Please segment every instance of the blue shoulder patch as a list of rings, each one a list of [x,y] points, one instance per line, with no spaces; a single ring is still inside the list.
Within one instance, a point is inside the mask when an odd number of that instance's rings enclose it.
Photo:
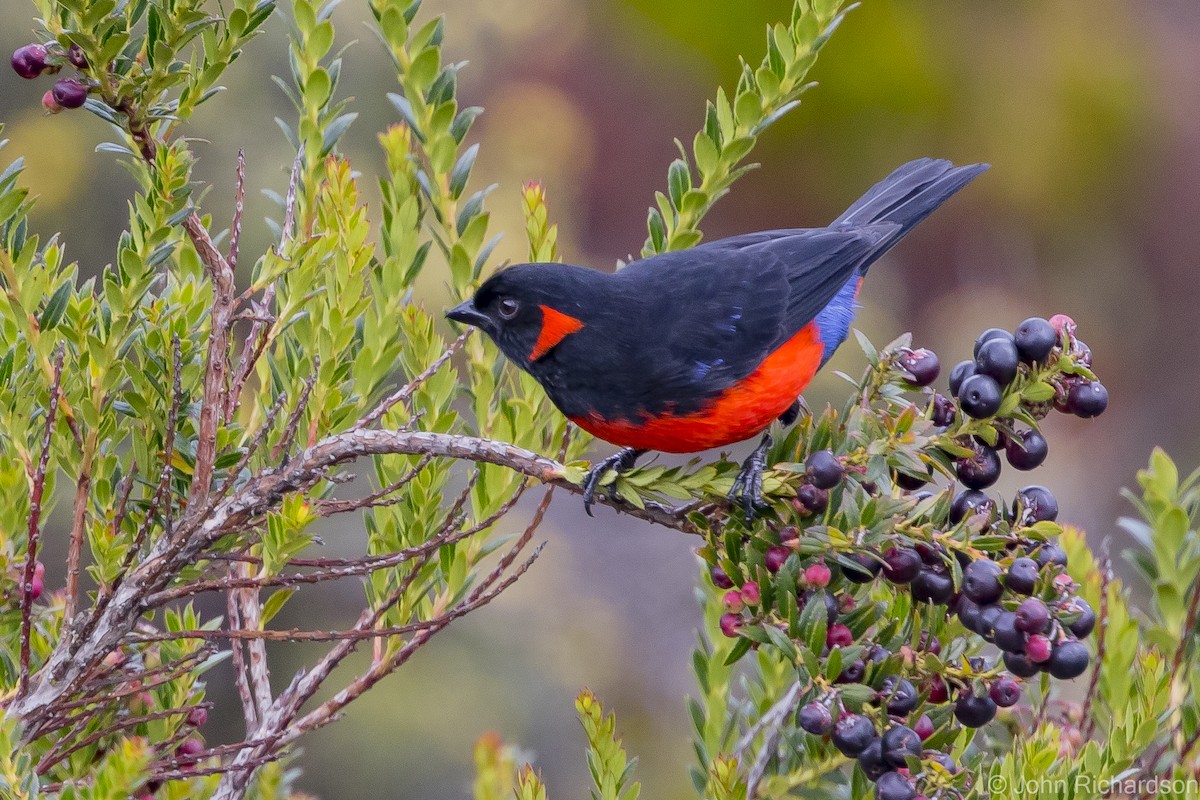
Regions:
[[[859,288],[860,276],[856,275],[850,279],[826,306],[816,315],[815,320],[819,330],[819,335],[824,347],[821,364],[822,367],[832,356],[838,347],[846,340],[858,306],[856,299]]]

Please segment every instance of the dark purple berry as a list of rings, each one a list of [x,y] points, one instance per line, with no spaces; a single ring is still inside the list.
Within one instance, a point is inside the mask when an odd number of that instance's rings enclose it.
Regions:
[[[715,587],[724,590],[733,588],[734,584],[732,580],[721,566],[714,566],[710,568],[710,578]]]
[[[950,512],[950,522],[956,524],[969,517],[979,514],[986,514],[989,518],[995,513],[995,502],[980,490],[967,489],[956,495],[952,502]]]
[[[876,781],[885,773],[893,769],[884,758],[882,742],[876,737],[858,757],[858,764],[867,778],[872,781]]]
[[[1013,335],[1006,330],[994,327],[986,330],[977,337],[973,347],[973,357],[977,358],[983,345],[987,342],[995,339],[999,339],[1011,342],[1015,341]]]
[[[929,350],[923,348],[916,350],[909,350],[901,354],[899,365],[908,382],[916,386],[927,386],[935,381],[940,371],[940,364],[937,355]]]
[[[823,490],[812,484],[804,484],[797,491],[797,498],[803,507],[810,513],[819,514],[824,512],[828,505],[828,495],[827,491]]]
[[[899,584],[909,583],[916,578],[921,567],[921,560],[919,555],[914,549],[905,547],[892,547],[884,553],[883,576],[892,582]]]
[[[1040,545],[1033,553],[1033,557],[1039,566],[1043,567],[1050,564],[1056,565],[1065,568],[1068,562],[1066,551],[1056,544],[1047,542]]]
[[[1000,582],[1001,568],[997,563],[988,559],[981,559],[970,562],[963,570],[962,585],[963,595],[976,604],[983,605],[993,603],[999,599],[1003,593],[1003,587]]]
[[[824,603],[827,613],[827,625],[833,626],[839,614],[838,602],[830,592],[820,592],[820,598]],[[810,590],[803,593],[799,600],[799,606],[802,610],[818,593]]]
[[[860,658],[844,666],[835,683],[857,683],[861,681],[865,674],[866,665]]]
[[[1022,489],[1018,492],[1017,503],[1020,509],[1018,519],[1021,524],[1028,525],[1041,521],[1053,521],[1057,518],[1059,511],[1058,502],[1052,493],[1044,486],[1034,485]],[[1014,510],[1014,516],[1019,513]]]
[[[1011,339],[996,338],[988,341],[983,344],[976,355],[976,374],[991,376],[1001,387],[1006,386],[1012,382],[1018,373],[1019,356],[1016,346]]]
[[[1004,611],[993,620],[993,642],[1004,651],[1019,653],[1023,653],[1025,648],[1026,634],[1016,627],[1016,615],[1012,612]]]
[[[962,625],[969,630],[980,634],[979,624],[981,611],[981,607],[963,593],[958,599],[955,611]]]
[[[1003,708],[1011,707],[1019,701],[1021,694],[1021,686],[1010,677],[1002,676],[992,683],[989,689],[989,696],[996,705]]]
[[[86,83],[74,78],[63,78],[56,81],[51,91],[55,102],[63,108],[72,109],[81,107],[87,99],[89,89]]]
[[[1040,670],[1039,665],[1033,662],[1027,655],[1007,652],[1003,653],[1003,660],[1006,667],[1013,675],[1023,678],[1029,678],[1035,676]]]
[[[922,602],[943,605],[949,603],[954,595],[954,587],[952,577],[945,572],[936,571],[931,569],[922,569],[912,582],[911,589],[913,599]]]
[[[1005,581],[1007,588],[1019,594],[1026,595],[1032,594],[1036,585],[1039,574],[1038,565],[1034,560],[1027,557],[1022,557],[1014,560],[1010,566]]]
[[[779,571],[792,552],[790,548],[782,545],[768,547],[764,557],[764,565],[768,572],[773,574]]]
[[[960,405],[964,413],[973,418],[980,419],[991,417],[999,410],[1002,400],[1001,386],[989,375],[976,374],[965,380],[961,386],[958,396]]]
[[[917,476],[907,473],[899,471],[893,472],[893,482],[900,488],[907,491],[914,491],[926,485],[933,477],[931,468],[929,468],[925,476]]]
[[[952,370],[949,379],[949,387],[952,395],[958,396],[961,385],[968,378],[975,374],[975,364],[973,360],[965,360],[957,364]]]
[[[1017,630],[1030,634],[1045,633],[1050,621],[1050,613],[1044,602],[1040,598],[1030,597],[1019,604],[1015,612],[1015,626]]]
[[[1098,416],[1107,408],[1108,400],[1108,394],[1106,389],[1100,382],[1081,382],[1072,386],[1067,395],[1067,406],[1073,414],[1079,417],[1088,418]]]
[[[923,741],[928,739],[934,733],[935,729],[932,721],[928,715],[923,714],[914,724],[913,729]]]
[[[175,756],[181,765],[188,766],[195,764],[198,760],[198,756],[204,751],[204,744],[200,739],[192,737],[184,740],[178,745],[175,752]]]
[[[931,419],[934,425],[940,427],[947,427],[953,424],[957,416],[957,407],[952,399],[940,394],[934,394],[931,404],[932,408]]]
[[[886,707],[889,714],[895,716],[904,716],[911,712],[918,704],[919,698],[917,691],[911,682],[902,678],[898,679],[894,676],[889,676],[884,682],[880,691],[881,699],[886,700]]]
[[[76,44],[72,44],[67,51],[67,58],[71,65],[80,70],[86,70],[88,67],[88,61],[82,49]]]
[[[797,713],[797,725],[802,729],[811,734],[822,736],[829,734],[833,727],[833,722],[831,714],[828,708],[818,703],[814,702],[801,707]]]
[[[941,766],[950,774],[957,774],[959,767],[947,753],[936,752],[929,757]]]
[[[875,789],[876,800],[915,800],[917,793],[910,779],[898,772],[893,771],[884,773],[876,782]]]
[[[1008,462],[1016,469],[1025,471],[1034,469],[1042,464],[1048,455],[1048,443],[1042,434],[1037,431],[1031,429],[1023,431],[1008,439],[1005,449]]]
[[[857,757],[877,738],[874,726],[870,719],[862,715],[850,714],[837,721],[830,739],[840,752],[849,757]]]
[[[999,478],[1001,471],[1001,464],[998,452],[986,446],[973,445],[976,454],[969,458],[956,459],[955,466],[956,474],[960,482],[970,489],[984,489],[993,485]]]
[[[857,566],[842,565],[842,571],[847,580],[853,583],[863,584],[871,582],[882,568],[882,564],[878,558],[872,554],[861,552],[853,552],[846,557]]]
[[[884,732],[881,738],[883,756],[886,762],[896,768],[907,766],[906,758],[910,756],[920,759],[922,749],[920,736],[912,729],[903,725],[893,725]]]
[[[1083,598],[1074,598],[1069,608],[1070,612],[1079,614],[1078,619],[1066,625],[1067,629],[1076,637],[1080,639],[1086,638],[1093,631],[1096,621],[1096,616],[1090,605]]]
[[[1043,362],[1059,342],[1059,335],[1052,325],[1045,319],[1038,317],[1032,317],[1022,322],[1016,329],[1014,333],[1014,341],[1022,361],[1029,364],[1037,362]]]
[[[11,58],[11,66],[19,76],[26,79],[32,79],[38,77],[46,68],[47,49],[41,44],[28,44],[15,50]]]
[[[995,625],[1000,616],[1005,613],[1003,607],[997,604],[981,605],[979,620],[977,627],[978,632],[985,640],[990,642],[994,641],[995,631]]]
[[[934,675],[927,684],[928,696],[929,703],[938,704],[947,702],[949,695],[947,686],[941,676]]]
[[[1061,680],[1071,679],[1079,676],[1086,670],[1089,662],[1089,650],[1083,643],[1076,641],[1066,641],[1059,643],[1053,647],[1049,661],[1048,670],[1052,676]]]
[[[991,721],[995,717],[997,708],[996,704],[988,695],[977,696],[972,693],[966,693],[959,696],[954,706],[954,715],[964,726],[972,728],[979,728]]]
[[[828,490],[837,486],[841,481],[845,473],[844,467],[835,455],[830,450],[821,450],[810,454],[806,462],[806,471],[813,484],[819,489]]]

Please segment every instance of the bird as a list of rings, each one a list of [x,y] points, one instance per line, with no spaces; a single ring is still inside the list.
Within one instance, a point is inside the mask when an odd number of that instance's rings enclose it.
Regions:
[[[924,158],[902,165],[870,189],[827,227],[778,229],[737,235],[636,260],[614,273],[562,263],[522,263],[503,268],[484,281],[470,298],[445,313],[448,319],[481,329],[506,357],[537,380],[555,406],[576,426],[623,449],[591,466],[582,485],[584,505],[589,517],[597,488],[609,471],[627,472],[645,452],[693,453],[729,445],[763,434],[759,444],[741,466],[727,499],[743,509],[748,525],[762,502],[762,477],[776,419],[788,426],[799,416],[801,393],[849,334],[863,281],[870,266],[938,207],[990,166],[982,163],[956,167],[949,161]]]

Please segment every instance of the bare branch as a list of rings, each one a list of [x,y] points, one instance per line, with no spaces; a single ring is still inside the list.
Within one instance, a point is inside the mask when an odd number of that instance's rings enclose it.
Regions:
[[[85,530],[87,506],[91,485],[90,462],[85,462],[78,478],[73,506],[71,534],[69,538],[67,562],[67,578],[64,601],[63,621],[69,626],[74,617],[78,601],[78,587],[81,564],[82,544]]]
[[[231,641],[231,658],[235,674],[235,683],[242,706],[247,735],[258,727],[260,710],[251,688],[245,648],[240,640],[235,639]],[[235,591],[231,590],[227,593],[226,602],[228,625],[240,628],[243,624],[240,612],[240,606]],[[229,570],[230,580],[236,580],[240,574],[240,564],[231,564]]]
[[[242,229],[242,222],[244,210],[245,188],[245,154],[243,148],[239,148],[237,159],[234,205],[234,213],[231,224],[228,262],[231,269],[235,271],[238,263],[240,240]]]
[[[318,499],[314,505],[313,512],[320,516],[330,516],[360,509],[366,507],[381,507],[395,504],[403,500],[403,496],[392,496],[417,476],[432,460],[432,456],[426,455],[419,460],[418,464],[400,478],[387,486],[362,498],[354,500],[338,500]]]
[[[461,349],[474,330],[470,328],[452,342],[445,352],[432,363],[421,373],[413,378],[391,395],[379,403],[375,408],[358,420],[354,427],[357,429],[369,427],[377,422],[393,407],[398,403],[408,400],[416,390],[430,378]]]
[[[282,457],[286,462],[295,439],[300,421],[305,411],[320,368],[320,358],[314,355],[314,363],[312,371],[305,382],[297,402],[290,415],[280,440],[273,449],[271,455],[272,459],[277,460]]]

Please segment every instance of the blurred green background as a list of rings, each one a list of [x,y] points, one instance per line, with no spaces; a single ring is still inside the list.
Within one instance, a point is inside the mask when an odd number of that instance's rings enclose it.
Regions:
[[[1164,445],[1185,469],[1200,462],[1197,264],[1200,248],[1200,4],[1187,0],[1141,3],[1063,0],[984,2],[869,0],[852,13],[824,51],[803,105],[764,137],[754,155],[763,166],[738,184],[704,225],[708,238],[770,227],[824,224],[891,168],[919,155],[992,163],[994,168],[938,213],[872,272],[857,325],[879,343],[907,330],[940,354],[945,369],[965,356],[980,329],[1064,311],[1077,320],[1113,402],[1098,421],[1051,418],[1049,465],[1036,475],[1059,495],[1065,519],[1122,548],[1113,520],[1127,510],[1119,496],[1156,443]],[[586,769],[572,699],[586,685],[617,712],[647,798],[687,798],[689,651],[696,633],[694,541],[600,511],[595,521],[567,501],[556,504],[542,533],[551,543],[539,565],[498,602],[454,626],[336,725],[306,740],[300,786],[324,797],[459,798],[470,796],[472,742],[486,730],[524,747],[557,798],[585,797]],[[484,142],[476,181],[501,183],[489,202],[494,229],[509,231],[499,257],[521,258],[520,181],[544,180],[566,260],[604,267],[641,250],[646,209],[675,152],[672,137],[688,141],[702,120],[703,100],[737,76],[737,53],[758,62],[766,24],[788,14],[789,2],[664,0],[430,0],[428,11],[446,12],[449,56],[473,62],[462,75],[461,101],[487,108],[473,135]],[[0,119],[8,123],[3,159],[27,158],[26,181],[40,196],[33,221],[41,232],[63,231],[70,252],[91,273],[110,262],[134,183],[110,155],[92,152],[109,134],[102,121],[79,112],[43,117],[38,101],[48,82],[23,82],[6,70],[0,86]],[[204,209],[228,219],[236,149],[246,148],[250,191],[243,253],[260,252],[270,240],[262,218],[277,212],[259,189],[283,190],[292,155],[272,119],[293,112],[269,76],[287,74],[282,14],[227,75],[231,90],[204,106],[191,128],[202,178],[213,186]],[[373,135],[397,119],[384,94],[396,88],[389,64],[365,26],[363,3],[346,3],[335,14],[346,50],[342,89],[360,113],[344,148],[365,177],[383,167]],[[293,601],[285,624],[322,626],[352,621],[362,593],[349,586]],[[206,733],[212,741],[240,738],[240,713],[226,673],[213,673],[209,694],[219,704]],[[34,10],[24,0],[0,0],[2,53],[29,40]],[[347,519],[322,532],[329,550],[351,553],[362,547],[360,521]],[[313,651],[294,646],[278,651],[274,678],[284,683]],[[829,369],[807,394],[812,406],[839,397],[844,385]],[[435,270],[425,274],[425,302],[440,308],[447,299]],[[857,374],[863,359],[850,344],[832,365]],[[1009,473],[1000,487],[1009,492],[1021,483]],[[362,181],[370,203],[376,201],[372,179]]]

